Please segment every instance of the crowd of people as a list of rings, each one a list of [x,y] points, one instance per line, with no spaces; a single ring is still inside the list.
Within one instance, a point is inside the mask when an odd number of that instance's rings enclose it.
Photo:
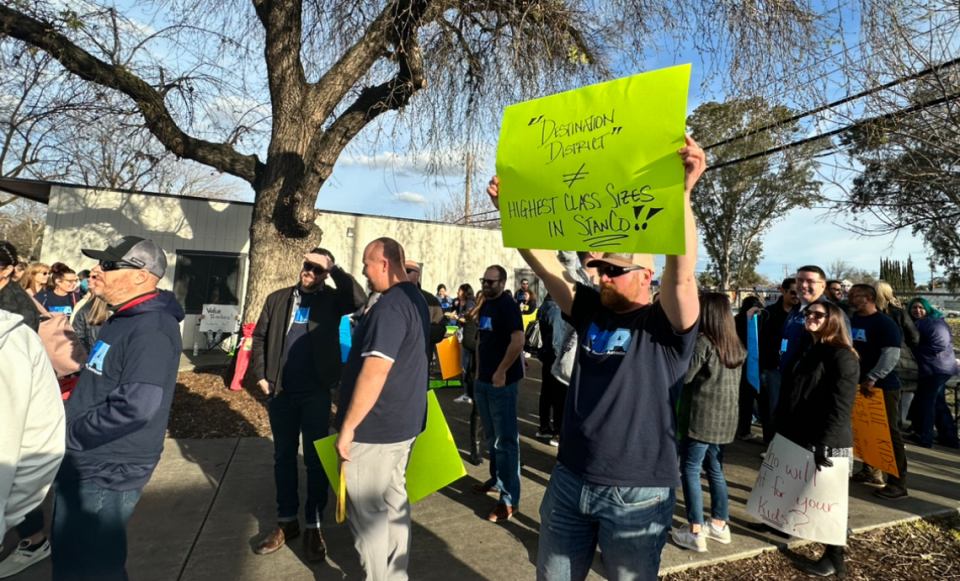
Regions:
[[[852,411],[856,394],[882,399],[891,429],[897,475],[866,466],[850,479],[879,487],[876,495],[888,502],[909,496],[904,438],[921,446],[960,446],[956,425],[944,398],[945,383],[957,372],[951,333],[940,313],[921,297],[901,306],[887,284],[855,285],[846,293],[813,264],[781,282],[778,299],[768,306],[754,296],[744,300],[736,317],[726,294],[700,291],[695,276],[697,233],[689,195],[705,167],[704,151],[689,139],[679,153],[685,168],[685,255],[667,256],[656,298],[650,291],[656,272],[651,255],[519,250],[546,292],[540,300],[527,278],[511,293],[505,268],[490,264],[479,279],[479,292],[462,283],[452,297],[443,284],[433,293],[420,288],[422,266],[393,238],[373,239],[362,252],[367,291],[324,247],[306,253],[297,279],[266,297],[253,334],[250,375],[266,396],[273,438],[277,525],[256,543],[256,554],[271,555],[300,535],[308,561],[327,558],[322,528],[330,484],[313,443],[336,430],[343,508],[367,580],[406,579],[411,543],[410,507],[404,476],[414,442],[426,425],[429,370],[435,347],[453,325],[459,338],[464,392],[455,401],[471,405],[469,462],[482,466],[485,439],[490,475],[471,489],[491,499],[489,522],[508,522],[521,510],[522,488],[517,404],[528,353],[542,362],[538,437],[559,450],[541,506],[537,580],[585,580],[600,548],[607,579],[655,580],[667,538],[686,550],[708,551],[708,542],[732,543],[723,447],[737,439],[770,442],[777,434],[812,452],[818,471],[853,455]],[[159,461],[182,348],[179,325],[185,314],[171,292],[156,289],[167,267],[164,251],[150,240],[127,237],[103,250],[83,249],[98,266],[78,274],[65,265],[21,264],[14,246],[0,241],[0,358],[4,366],[0,387],[12,405],[0,410],[0,425],[17,425],[0,451],[0,520],[17,530],[21,544],[0,566],[0,578],[10,576],[52,554],[54,579],[126,579],[126,524]],[[805,571],[822,576],[845,574],[844,546],[830,545]],[[748,324],[758,324],[758,382],[751,386],[746,369]],[[40,502],[55,479],[52,538],[44,538]],[[342,317],[352,319],[351,349],[344,358],[340,348]],[[687,522],[672,527],[678,487],[682,491]],[[301,504],[297,460],[302,451],[307,493]],[[705,518],[700,472],[705,474],[710,495],[710,518]],[[537,339],[531,347],[523,317],[535,315]],[[487,191],[498,208],[499,180],[494,176]]]

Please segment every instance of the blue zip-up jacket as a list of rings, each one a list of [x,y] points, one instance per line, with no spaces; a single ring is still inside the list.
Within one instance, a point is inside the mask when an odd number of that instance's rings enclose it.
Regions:
[[[149,480],[160,458],[174,393],[182,346],[179,324],[185,312],[170,291],[161,291],[140,303],[135,299],[118,307],[102,327],[75,389],[66,404],[67,430],[67,452],[58,478],[88,480],[103,488],[120,491],[142,488]]]
[[[804,317],[801,312],[802,304],[796,304],[787,316],[782,328],[781,335],[780,360],[779,371],[783,373],[787,364],[800,344],[805,330],[804,325]],[[846,326],[845,329],[848,340],[851,340],[851,327],[849,317],[843,312]],[[833,304],[824,293],[815,302],[826,302]]]
[[[919,377],[926,377],[937,374],[942,374],[952,376],[958,373],[957,359],[954,354],[952,335],[949,325],[942,319],[927,316],[914,321],[920,335],[920,340],[917,346],[912,348],[918,367]]]

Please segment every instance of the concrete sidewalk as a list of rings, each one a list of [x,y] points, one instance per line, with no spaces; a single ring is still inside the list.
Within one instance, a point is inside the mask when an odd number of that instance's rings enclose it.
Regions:
[[[327,564],[309,564],[304,560],[299,538],[273,555],[259,556],[252,553],[257,541],[275,525],[275,511],[271,440],[264,438],[168,441],[161,464],[144,494],[129,527],[129,573],[134,581],[188,581],[281,579],[288,581],[361,579],[361,571],[347,526],[334,524],[332,492],[325,516],[324,532],[329,555]],[[477,468],[467,464],[468,476],[413,506],[413,543],[409,578],[421,581],[534,580],[539,524],[538,508],[555,461],[556,450],[536,440],[539,380],[529,379],[522,383],[519,410],[523,487],[520,511],[514,520],[499,526],[485,520],[496,500],[471,493],[470,485],[485,479],[489,464]],[[910,497],[893,503],[874,498],[870,486],[851,484],[850,524],[857,532],[907,519],[959,510],[960,498],[960,455],[943,449],[926,450],[908,446]],[[745,504],[761,461],[762,445],[738,442],[728,446],[725,459],[734,543],[726,546],[710,543],[708,553],[698,554],[678,549],[669,541],[663,555],[662,572],[749,556],[785,545],[780,539],[746,530]],[[470,406],[452,402],[460,394],[458,388],[438,390],[438,396],[457,442],[467,449]],[[49,560],[12,578],[18,581],[51,579]],[[605,579],[599,557],[588,579]],[[676,511],[676,524],[683,522],[682,499]],[[539,376],[535,360],[530,375]]]

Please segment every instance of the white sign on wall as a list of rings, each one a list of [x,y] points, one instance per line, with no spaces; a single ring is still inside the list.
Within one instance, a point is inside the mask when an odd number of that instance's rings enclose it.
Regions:
[[[834,545],[846,545],[847,518],[849,501],[848,494],[848,479],[850,458],[831,458],[833,466],[817,470],[812,453],[778,434],[771,443],[746,506],[748,513],[762,522],[778,530],[796,537]]]
[[[237,306],[232,305],[204,304],[202,307],[202,317],[200,321],[200,332],[211,332],[234,333],[237,329],[239,313]]]

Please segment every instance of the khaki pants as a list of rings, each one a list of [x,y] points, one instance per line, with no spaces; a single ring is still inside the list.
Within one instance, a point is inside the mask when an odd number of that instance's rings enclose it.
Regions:
[[[353,461],[344,463],[347,494],[346,511],[348,524],[351,530],[364,572],[366,581],[408,581],[407,568],[409,559],[411,522],[410,515],[410,505],[405,486],[405,473],[415,438],[403,442],[388,444],[374,444],[352,443],[349,454]]]

